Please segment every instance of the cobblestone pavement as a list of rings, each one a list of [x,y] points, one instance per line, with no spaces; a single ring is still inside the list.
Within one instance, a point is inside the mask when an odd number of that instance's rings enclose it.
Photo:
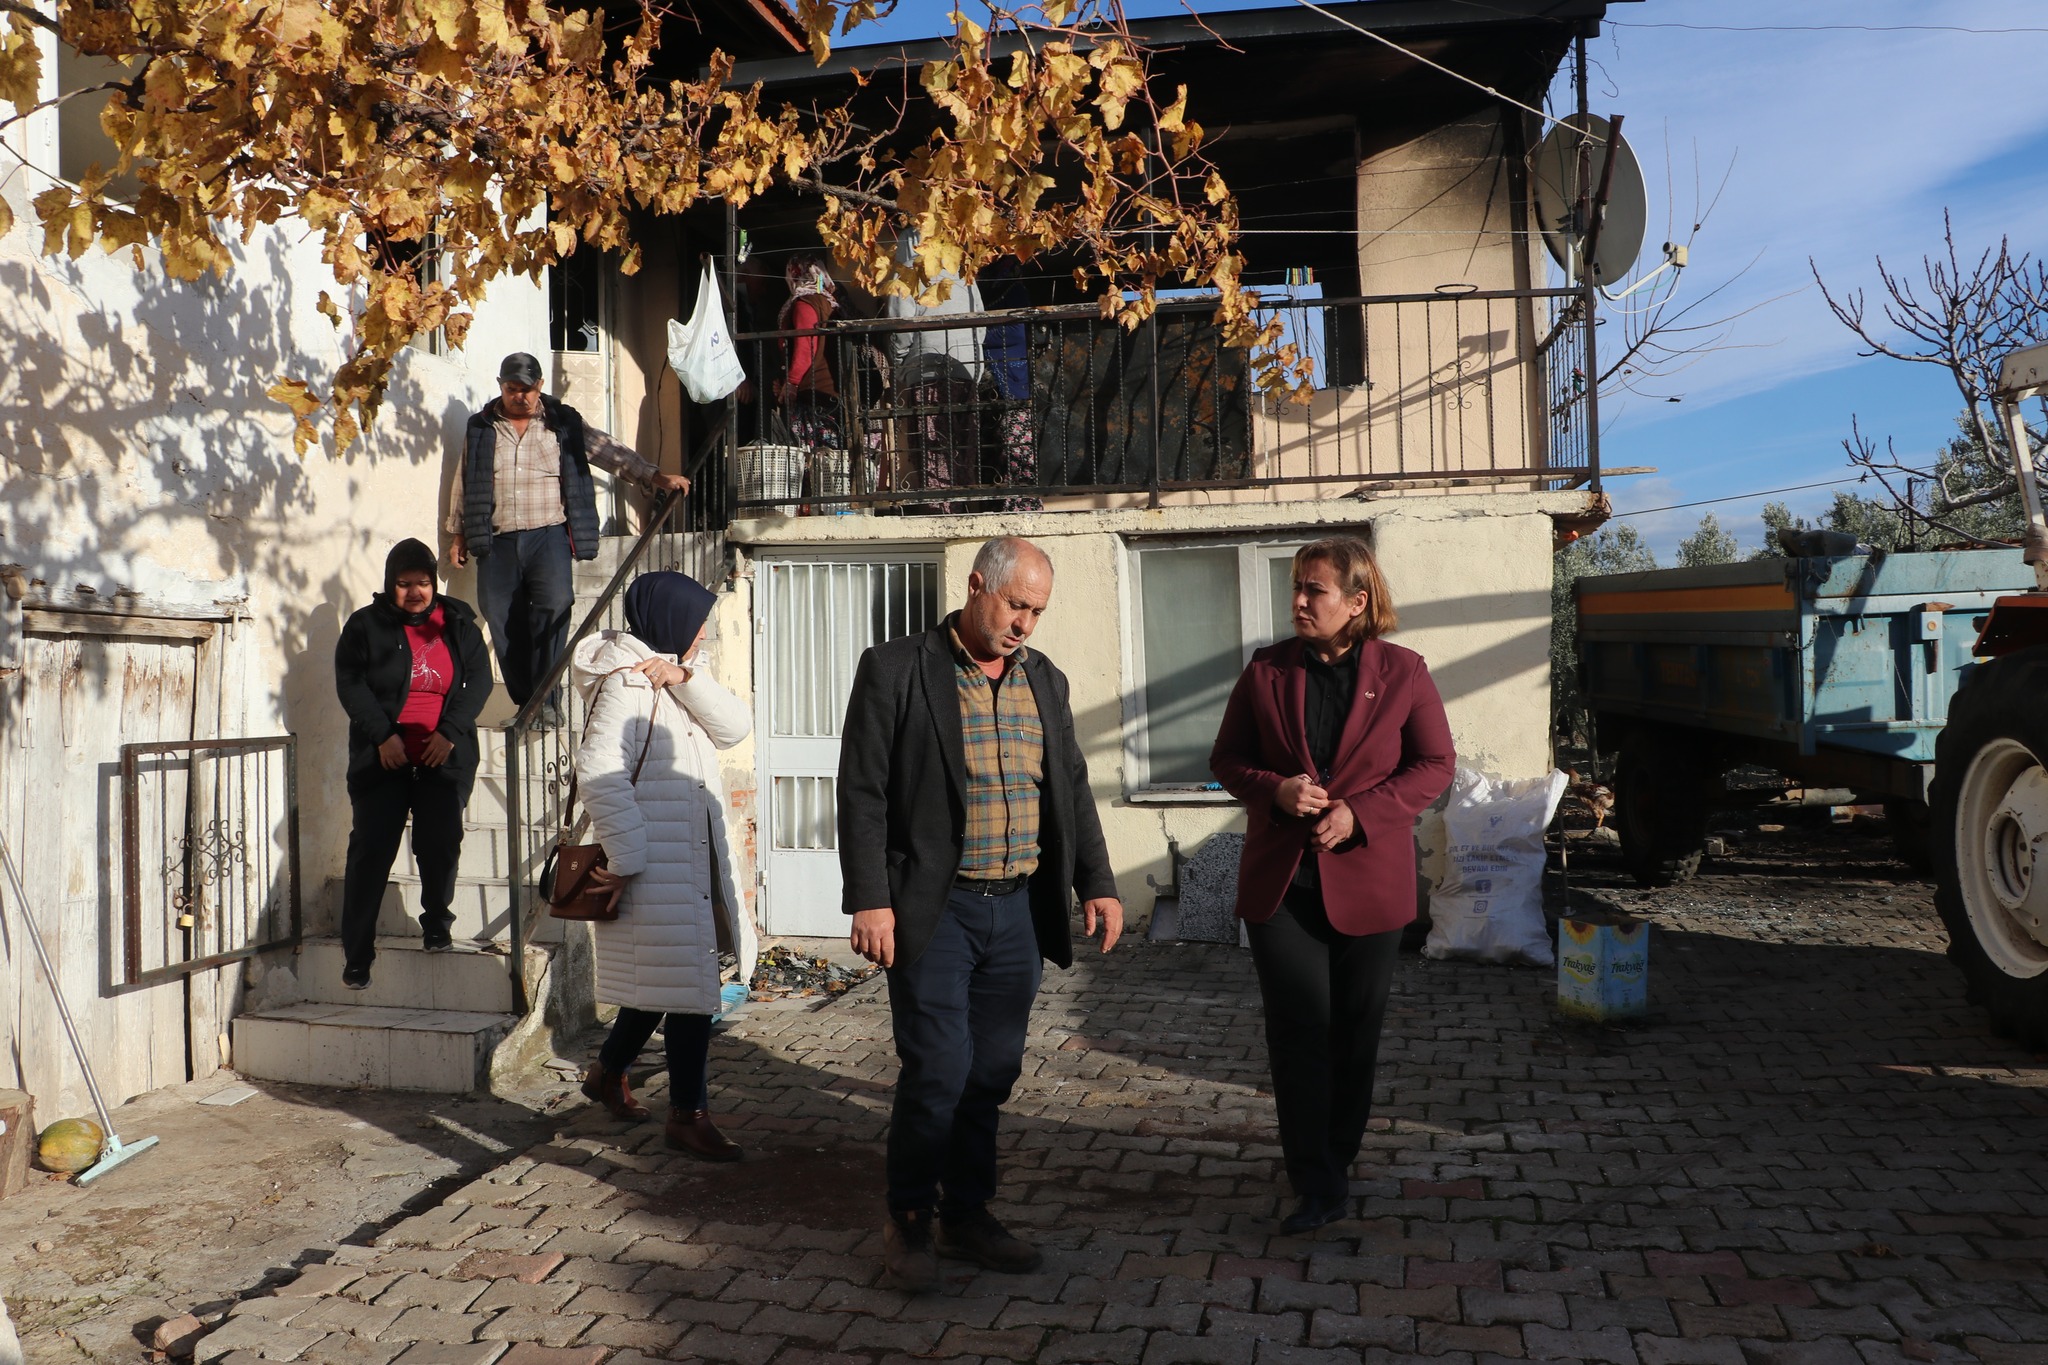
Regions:
[[[1627,1030],[1566,1025],[1553,1013],[1550,973],[1403,958],[1383,1061],[1381,1106],[1358,1173],[1363,1215],[1303,1239],[1276,1235],[1283,1202],[1250,964],[1236,949],[1138,943],[1048,980],[1005,1136],[1007,1181],[999,1214],[1048,1248],[1044,1272],[1013,1278],[957,1269],[944,1294],[915,1298],[877,1287],[880,1146],[893,1061],[879,982],[819,1009],[757,1008],[714,1044],[714,1105],[751,1150],[739,1168],[704,1167],[664,1152],[656,1125],[623,1126],[586,1111],[558,1134],[364,1246],[348,1246],[275,1293],[246,1300],[201,1347],[200,1359],[479,1365],[705,1360],[755,1365],[1005,1361],[1318,1365],[1362,1361],[1837,1362],[2048,1360],[2048,1165],[2041,1152],[2048,1066],[1991,1035],[1961,994],[1923,885],[1891,879],[1896,867],[1850,848],[1833,872],[1769,853],[1724,860],[1680,892],[1634,893],[1598,865],[1575,868],[1576,896],[1627,904],[1657,921],[1651,952],[1655,1018]]]

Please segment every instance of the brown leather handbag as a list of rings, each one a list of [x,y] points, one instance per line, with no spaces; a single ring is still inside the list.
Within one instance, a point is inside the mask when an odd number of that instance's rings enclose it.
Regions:
[[[600,843],[578,843],[590,820],[587,810],[559,839],[540,870],[539,889],[548,902],[550,916],[570,921],[616,921],[625,884],[601,885],[590,874],[607,866],[607,857]],[[663,692],[657,688],[653,713],[630,780],[636,786],[649,751]],[[573,774],[565,812],[575,808],[578,792],[576,778]]]

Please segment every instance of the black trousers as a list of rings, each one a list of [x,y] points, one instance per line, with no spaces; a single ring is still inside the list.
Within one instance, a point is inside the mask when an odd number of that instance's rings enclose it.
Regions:
[[[712,1019],[709,1015],[651,1012],[622,1007],[599,1054],[599,1063],[609,1071],[626,1072],[660,1025],[664,1033],[670,1082],[670,1107],[685,1111],[708,1108],[708,1048]]]
[[[1040,985],[1042,965],[1027,889],[996,898],[955,889],[932,941],[915,961],[888,969],[894,1040],[900,1064],[887,1143],[887,1204],[892,1211],[936,1210],[949,1219],[980,1210],[996,1192],[999,1113],[1021,1072],[1030,1011]]]
[[[1358,1156],[1370,1114],[1379,1042],[1402,934],[1400,929],[1360,937],[1340,933],[1328,922],[1319,889],[1294,886],[1271,920],[1246,926],[1264,1002],[1268,1047],[1284,1162],[1297,1195],[1348,1198],[1351,1167]]]
[[[547,527],[495,534],[490,552],[476,560],[478,607],[487,624],[508,692],[515,705],[523,707],[565,648],[574,605],[573,550],[566,522]]]
[[[455,920],[450,908],[454,894],[463,831],[464,799],[460,784],[442,768],[411,767],[395,770],[376,769],[349,782],[353,819],[345,866],[341,934],[347,966],[367,969],[374,960],[377,917],[409,817],[413,827],[412,845],[421,881],[421,923],[424,934],[445,933]]]

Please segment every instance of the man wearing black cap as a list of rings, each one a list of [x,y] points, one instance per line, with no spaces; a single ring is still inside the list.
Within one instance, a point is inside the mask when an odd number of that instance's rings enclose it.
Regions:
[[[559,656],[566,640],[574,598],[572,562],[597,556],[599,525],[591,464],[623,477],[650,493],[689,490],[687,478],[663,472],[585,420],[576,410],[543,394],[541,362],[528,353],[506,355],[499,372],[500,397],[469,418],[463,457],[456,468],[447,515],[451,562],[460,568],[475,556],[478,566],[478,600],[513,703],[523,708]]]

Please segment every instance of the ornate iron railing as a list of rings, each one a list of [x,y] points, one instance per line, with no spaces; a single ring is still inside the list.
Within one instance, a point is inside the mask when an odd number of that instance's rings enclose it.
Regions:
[[[1259,309],[1315,367],[1306,391],[1259,390],[1246,352],[1221,345],[1208,299],[1163,302],[1155,319],[1127,332],[1085,307],[898,319],[836,319],[821,329],[747,333],[736,339],[754,391],[729,422],[727,502],[736,517],[863,510],[915,512],[1086,506],[1107,495],[1142,495],[1152,503],[1191,492],[1253,500],[1332,497],[1380,487],[1528,481],[1548,486],[1598,482],[1598,443],[1591,412],[1581,290],[1443,291],[1427,294],[1270,302]],[[832,391],[787,382],[796,350],[818,340]]]
[[[124,744],[120,749],[121,853],[123,876],[123,980],[128,987],[156,984],[298,943],[302,930],[295,736]]]

